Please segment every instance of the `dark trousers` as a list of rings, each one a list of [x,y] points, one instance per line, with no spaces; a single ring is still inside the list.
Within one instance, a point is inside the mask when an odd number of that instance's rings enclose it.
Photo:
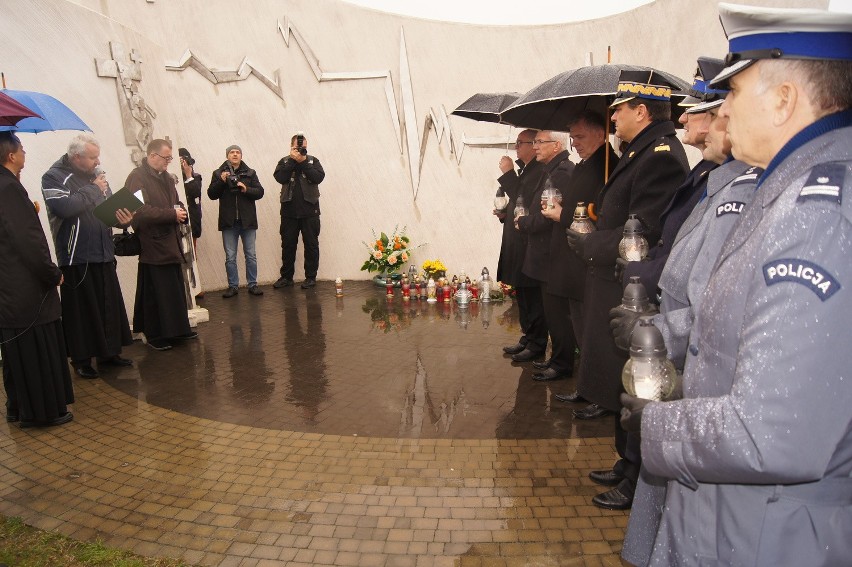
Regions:
[[[547,323],[545,319],[541,287],[517,287],[516,296],[518,302],[520,327],[524,334],[521,341],[529,349],[535,352],[544,352],[547,346],[548,334]]]
[[[550,368],[562,372],[571,373],[574,365],[574,355],[577,344],[571,316],[569,298],[548,293],[545,288],[543,295],[543,305],[546,321],[552,344],[552,355],[550,361]]]
[[[632,497],[637,483],[641,466],[641,435],[637,432],[627,432],[620,426],[620,416],[617,412],[615,416],[615,447],[618,454],[621,458],[613,467],[613,471],[622,475],[625,479],[618,485],[621,492],[627,496]]]
[[[293,280],[295,270],[295,264],[299,233],[301,233],[304,247],[304,272],[306,278],[316,278],[319,262],[319,249],[320,219],[319,215],[305,218],[290,218],[282,217],[280,231],[282,242],[282,266],[279,274],[284,278]]]

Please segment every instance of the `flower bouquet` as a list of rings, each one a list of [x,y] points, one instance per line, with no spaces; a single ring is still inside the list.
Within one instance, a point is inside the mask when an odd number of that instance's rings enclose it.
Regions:
[[[361,267],[361,271],[377,272],[381,275],[392,276],[395,283],[400,279],[399,272],[403,264],[409,260],[410,252],[416,248],[411,248],[409,237],[405,235],[405,226],[400,232],[396,226],[390,236],[382,231],[378,237],[373,230],[374,241],[370,244],[364,243],[370,254]]]
[[[447,269],[440,259],[433,260],[428,260],[424,262],[421,266],[425,274],[427,279],[430,277],[436,279],[442,275],[445,275]]]

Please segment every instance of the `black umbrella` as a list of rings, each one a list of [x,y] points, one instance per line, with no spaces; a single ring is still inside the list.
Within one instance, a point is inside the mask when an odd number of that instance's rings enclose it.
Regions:
[[[587,109],[594,110],[606,115],[609,102],[616,93],[621,70],[656,71],[649,67],[621,64],[607,64],[584,67],[564,72],[531,89],[502,112],[499,119],[503,122],[517,127],[547,130],[565,131],[568,123]],[[671,74],[655,70],[680,91],[684,97],[690,88],[690,84]]]
[[[522,93],[512,92],[500,92],[498,93],[478,93],[472,96],[454,110],[451,114],[478,121],[500,123],[500,113],[520,97]]]

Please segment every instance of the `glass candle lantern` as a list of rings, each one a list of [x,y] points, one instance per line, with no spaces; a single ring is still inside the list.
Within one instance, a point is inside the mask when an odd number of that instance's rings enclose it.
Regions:
[[[394,289],[393,281],[390,275],[388,275],[385,281],[386,291],[386,295],[388,299],[392,299],[394,295],[393,287]]]
[[[581,201],[577,203],[574,211],[573,220],[569,228],[573,231],[580,233],[590,233],[595,231],[595,226],[589,217],[586,203]]]
[[[639,321],[631,336],[630,359],[625,363],[622,373],[622,380],[625,390],[629,395],[639,398],[656,401],[661,401],[667,399],[675,389],[678,378],[674,365],[667,357],[667,352],[661,332],[653,324],[651,316],[642,316]]]
[[[561,204],[562,200],[562,195],[558,188],[548,187],[543,190],[541,197],[541,206],[542,210],[547,209],[554,209],[557,204]]]
[[[404,274],[402,278],[401,284],[401,288],[402,296],[403,301],[410,301],[410,285],[408,275]]]
[[[630,214],[628,219],[624,225],[623,236],[619,244],[619,254],[622,259],[629,261],[640,261],[646,257],[648,253],[648,241],[643,237],[644,229],[641,222],[635,214]]]
[[[425,287],[426,292],[427,296],[427,303],[434,303],[437,301],[436,296],[436,284],[433,278],[430,277]]]
[[[621,307],[639,313],[643,313],[649,310],[650,304],[646,290],[639,276],[633,276],[629,278],[629,283],[625,286],[622,299]]]
[[[342,297],[343,295],[343,283],[342,279],[339,275],[335,280],[335,293],[336,297]]]
[[[495,211],[502,212],[506,209],[509,203],[509,197],[505,193],[501,187],[497,193],[494,199],[494,207]]]
[[[455,295],[455,299],[460,309],[466,309],[469,305],[472,297],[472,293],[467,287],[467,283],[462,281],[458,290]]]
[[[487,267],[483,267],[481,274],[480,283],[480,302],[487,303],[491,302],[490,295],[491,297],[492,281]]]
[[[522,196],[519,195],[516,200],[516,204],[513,213],[513,217],[517,223],[518,218],[522,217],[527,215],[527,211],[524,205],[523,201]]]

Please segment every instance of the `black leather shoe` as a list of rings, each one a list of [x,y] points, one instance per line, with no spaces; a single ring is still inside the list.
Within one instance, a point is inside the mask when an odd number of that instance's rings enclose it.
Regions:
[[[555,398],[560,401],[568,403],[576,403],[586,401],[576,390],[569,394],[555,394]]]
[[[533,375],[533,380],[538,381],[551,381],[563,379],[571,377],[572,373],[570,372],[564,372],[553,368],[549,368],[542,372]]]
[[[119,355],[114,355],[114,356],[97,360],[99,364],[105,364],[115,366],[125,367],[129,367],[133,365],[132,360],[124,358]]]
[[[533,361],[532,364],[533,367],[539,370],[545,370],[549,368],[550,367],[551,359],[546,359],[548,360],[540,361]]]
[[[286,278],[282,276],[277,280],[273,284],[273,288],[278,289],[285,287],[291,287],[294,285],[294,281],[292,279]]]
[[[519,343],[511,346],[507,346],[503,347],[504,353],[511,355],[517,354],[526,349],[526,345],[519,342]]]
[[[252,295],[259,296],[263,295],[264,292],[256,285],[248,287],[248,292]]]
[[[197,339],[198,337],[198,333],[193,331],[191,331],[191,332],[173,337],[172,338],[172,339],[179,340],[188,340]]]
[[[99,376],[98,372],[90,365],[82,365],[74,368],[79,377],[90,379],[98,378]]]
[[[582,409],[576,410],[572,412],[576,419],[586,420],[599,418],[615,413],[598,405],[593,403]]]
[[[61,425],[69,422],[73,420],[73,414],[69,411],[64,414],[54,419],[46,421],[21,421],[20,426],[22,429],[36,427],[48,427]]]
[[[588,476],[594,483],[604,486],[617,486],[624,478],[623,476],[610,469],[608,470],[601,470],[591,471]]]
[[[512,360],[516,362],[525,362],[540,358],[544,355],[544,353],[535,351],[526,348],[519,353],[511,355]]]
[[[236,296],[238,293],[238,288],[236,287],[229,287],[222,295],[223,298],[230,298]]]
[[[596,495],[592,500],[593,504],[601,508],[612,510],[626,510],[632,507],[633,498],[622,493],[620,489],[617,487],[606,492]]]
[[[168,350],[173,348],[171,344],[167,340],[157,338],[159,339],[149,339],[147,342],[148,346],[155,350],[162,351]]]
[[[6,419],[7,423],[11,423],[19,421],[19,414],[18,410],[7,410]]]
[[[315,287],[316,283],[316,279],[314,278],[307,278],[301,283],[300,287],[303,289],[307,289]]]

